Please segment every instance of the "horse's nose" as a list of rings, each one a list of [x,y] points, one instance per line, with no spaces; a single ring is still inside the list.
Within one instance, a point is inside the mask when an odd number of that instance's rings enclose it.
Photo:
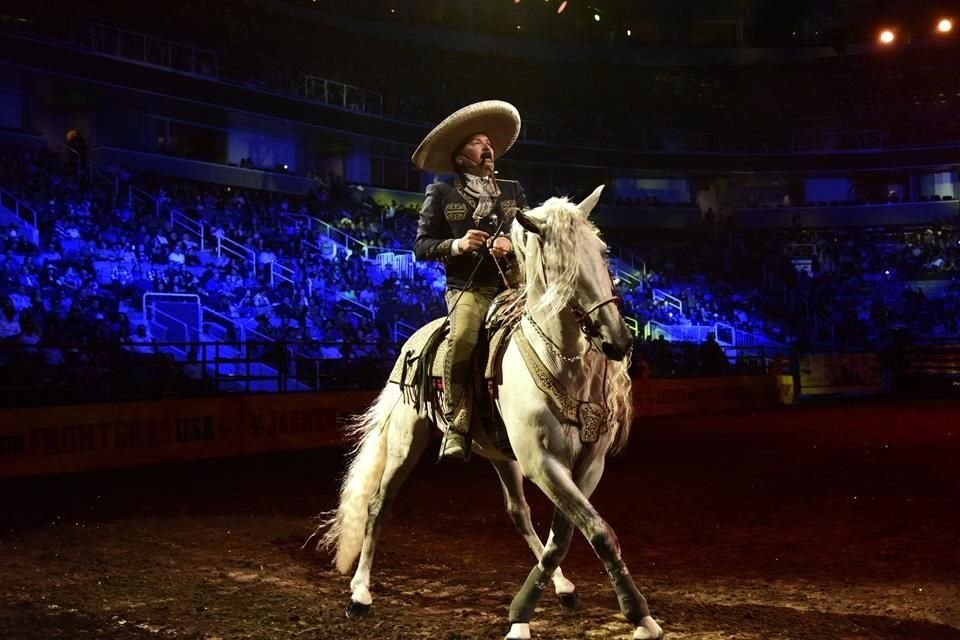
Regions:
[[[620,361],[626,356],[627,350],[620,347],[610,342],[604,342],[602,345],[602,352],[609,360]]]

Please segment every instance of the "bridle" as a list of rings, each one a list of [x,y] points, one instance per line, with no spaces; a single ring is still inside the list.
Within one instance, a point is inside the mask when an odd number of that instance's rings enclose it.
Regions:
[[[621,296],[617,292],[613,276],[608,270],[608,276],[610,277],[611,293],[610,297],[589,304],[585,307],[579,303],[572,301],[567,305],[576,318],[581,333],[590,340],[591,344],[598,347],[594,342],[600,337],[600,328],[597,322],[593,319],[592,314],[608,304],[616,304],[618,311],[622,313],[623,301]],[[545,287],[549,287],[543,253],[542,237],[536,236],[541,247],[538,252],[540,273]],[[534,322],[534,326],[539,330],[539,326]],[[533,318],[529,317],[530,321],[533,322]]]
[[[604,306],[611,303],[617,306],[618,311],[622,312],[622,298],[616,293],[615,288],[612,288],[613,296],[591,304],[585,310],[579,304],[571,303],[569,307],[576,317],[581,332],[587,337],[594,340],[600,336],[600,328],[597,323],[590,315],[596,312]]]

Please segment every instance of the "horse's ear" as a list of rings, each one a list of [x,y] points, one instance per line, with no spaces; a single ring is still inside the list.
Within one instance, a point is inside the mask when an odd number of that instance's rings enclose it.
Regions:
[[[541,235],[540,229],[534,221],[522,211],[518,209],[515,213],[515,220],[526,230],[537,235]]]
[[[578,207],[586,218],[588,217],[597,203],[605,186],[601,184],[587,197],[578,205]]]

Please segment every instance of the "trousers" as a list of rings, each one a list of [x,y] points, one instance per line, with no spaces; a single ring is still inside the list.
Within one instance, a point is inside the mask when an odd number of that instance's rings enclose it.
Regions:
[[[445,297],[450,316],[449,341],[444,368],[444,391],[446,415],[450,429],[463,434],[469,433],[472,418],[473,402],[472,359],[478,343],[481,330],[491,304],[497,293],[496,288],[479,288],[462,291],[448,288]]]

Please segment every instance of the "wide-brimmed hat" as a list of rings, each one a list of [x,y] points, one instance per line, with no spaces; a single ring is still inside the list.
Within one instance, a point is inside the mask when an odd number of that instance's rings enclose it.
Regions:
[[[488,137],[498,157],[503,156],[517,140],[521,127],[521,120],[518,110],[512,105],[506,102],[497,100],[488,100],[466,106],[447,117],[426,136],[412,155],[412,160],[417,167],[435,173],[449,173],[454,171],[451,159],[458,146],[469,136],[476,133],[483,133]]]

